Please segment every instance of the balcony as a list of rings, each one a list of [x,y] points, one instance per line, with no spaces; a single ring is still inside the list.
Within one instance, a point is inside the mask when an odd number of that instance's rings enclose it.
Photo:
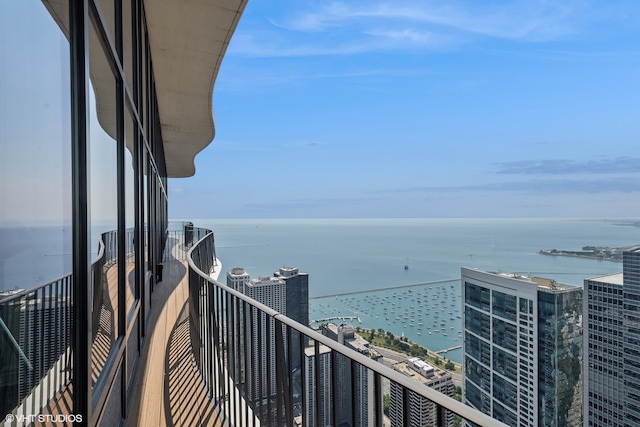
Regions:
[[[480,426],[503,426],[499,422],[478,411],[421,384],[366,356],[346,347],[222,284],[216,279],[222,268],[215,254],[214,233],[185,223],[167,232],[162,277],[151,295],[148,334],[141,354],[127,421],[128,425],[158,425],[311,426],[325,425],[364,426],[413,425],[421,407],[431,417],[425,425],[447,426],[455,416]],[[3,363],[1,391],[5,425],[25,425],[25,417],[35,414],[71,414],[72,372],[69,336],[72,329],[71,277],[67,276],[40,287],[0,299],[0,316],[3,338],[2,352]],[[92,361],[98,372],[100,363],[107,355],[101,353],[100,342],[108,338],[108,309],[109,281],[94,280],[94,311],[97,327],[93,332]],[[93,263],[94,273],[109,271],[109,238],[103,234],[100,256]],[[383,395],[395,390],[390,419],[384,414]],[[95,286],[105,286],[101,292]]]

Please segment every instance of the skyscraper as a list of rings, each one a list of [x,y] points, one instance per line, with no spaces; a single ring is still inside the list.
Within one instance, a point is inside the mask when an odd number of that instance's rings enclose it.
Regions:
[[[584,363],[586,377],[584,399],[585,426],[599,426],[603,425],[630,427],[640,425],[640,313],[640,246],[623,252],[623,272],[586,279],[585,284],[586,297],[584,304],[586,331],[584,338],[587,352]]]
[[[374,423],[374,419],[369,415],[369,400],[373,400],[373,391],[369,384],[369,379],[365,368],[360,365],[352,366],[349,360],[337,353],[336,358],[336,390],[339,394],[337,400],[338,419],[346,425],[351,425],[351,420],[355,418],[355,425],[369,425]],[[369,342],[355,333],[354,326],[347,324],[338,325],[331,323],[322,326],[322,334],[344,345],[349,348],[371,357]],[[352,377],[357,386],[355,396],[345,392],[352,389]],[[350,369],[355,369],[353,376]]]
[[[266,344],[270,351],[262,357],[260,362],[253,367],[253,374],[255,379],[263,373],[269,373],[260,390],[249,390],[249,395],[251,400],[268,398],[276,392],[276,382],[275,325],[271,322],[271,327],[270,336],[261,336],[266,332],[257,330],[251,326],[257,323],[257,319],[253,319],[253,316],[264,316],[264,314],[254,313],[250,313],[252,320],[246,327],[246,334],[251,336],[251,341],[253,348]],[[283,280],[273,277],[264,276],[250,280],[246,285],[245,294],[259,302],[281,313],[286,315],[286,284]]]
[[[464,402],[509,425],[518,426],[582,426],[582,288],[558,284],[553,280],[535,277],[531,278],[509,273],[494,273],[462,268],[462,289],[464,338],[463,343],[463,398]]]
[[[239,321],[238,329],[235,334],[234,339],[234,344],[230,350],[234,353],[235,359],[239,362],[235,365],[237,369],[236,372],[231,372],[231,375],[241,383],[245,383],[246,368],[245,337],[246,333],[244,320],[245,318],[244,305],[238,303],[234,299],[234,306],[231,308],[238,317]],[[242,267],[236,267],[227,272],[227,286],[241,293],[246,293],[246,287],[250,280],[250,276]]]
[[[623,270],[624,326],[622,330],[623,336],[623,366],[625,387],[624,392],[624,426],[640,426],[640,246],[623,252]]]
[[[306,408],[306,418],[308,427],[321,427],[333,425],[333,409],[331,403],[333,402],[332,391],[332,370],[331,349],[323,345],[319,345],[317,355],[314,346],[307,347],[305,350],[305,359],[304,369],[306,370],[307,380],[305,384],[307,401]]]
[[[286,313],[288,317],[306,326],[309,324],[309,312],[308,273],[299,272],[299,269],[294,267],[281,267],[278,272],[274,272],[274,277],[280,278],[286,282],[286,292],[287,296]]]
[[[624,346],[623,273],[618,273],[586,279],[584,287],[586,295],[584,302],[585,324],[585,352],[584,363],[585,381],[584,406],[585,426],[597,427],[606,424],[612,427],[624,427],[624,397],[625,393],[623,364],[624,354]]]
[[[246,286],[250,280],[250,275],[241,267],[236,267],[227,272],[227,286],[239,292],[244,293]]]
[[[430,365],[420,358],[415,357],[394,366],[395,370],[413,379],[450,397],[454,397],[454,386],[451,374],[445,371]],[[429,400],[411,391],[407,394],[409,401],[406,406],[409,410],[409,427],[418,427],[440,425],[439,420],[447,426],[453,426],[453,414],[443,410],[440,414],[436,405]],[[403,388],[391,380],[390,387],[390,399],[389,416],[392,426],[403,424],[403,418],[405,409]]]
[[[281,267],[278,272],[274,272],[274,277],[284,280],[286,284],[286,311],[282,313],[288,317],[306,326],[309,326],[309,317],[308,274],[300,272],[298,268],[292,267]],[[292,348],[292,359],[290,365],[291,370],[299,369],[301,367],[300,340],[299,334],[293,333],[291,338]],[[305,347],[309,344],[305,340]]]

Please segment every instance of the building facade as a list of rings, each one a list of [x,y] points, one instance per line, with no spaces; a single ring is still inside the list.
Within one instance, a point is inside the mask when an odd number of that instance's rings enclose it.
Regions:
[[[274,277],[280,278],[286,282],[287,294],[287,304],[286,308],[287,316],[303,325],[309,326],[309,278],[308,273],[300,272],[298,268],[292,267],[281,267],[278,271],[274,273]]]
[[[193,176],[195,155],[212,141],[214,133],[212,114],[212,89],[221,61],[247,1],[237,0],[187,4],[168,1],[44,0],[0,3],[3,36],[0,40],[0,103],[0,200],[0,227],[16,239],[15,252],[28,254],[29,238],[47,236],[58,242],[51,250],[57,256],[45,261],[64,278],[34,276],[30,284],[4,283],[6,289],[25,288],[24,292],[8,298],[44,302],[36,313],[24,306],[26,339],[39,343],[35,353],[53,356],[61,343],[44,340],[45,328],[28,320],[32,314],[46,318],[56,317],[59,310],[70,316],[68,326],[57,330],[65,348],[69,348],[70,361],[49,388],[32,389],[28,414],[40,413],[51,394],[71,391],[69,409],[87,425],[123,425],[129,412],[142,347],[152,329],[149,319],[151,296],[160,280],[167,233],[168,178]],[[11,361],[5,372],[19,372],[33,360],[5,333],[2,339],[3,361]],[[31,269],[33,265],[10,266],[20,256],[1,256],[0,275],[16,269]],[[49,295],[57,295],[59,309],[47,307]],[[10,302],[0,299],[0,313],[3,317]],[[17,409],[4,406],[2,416]]]
[[[278,271],[274,273],[274,277],[277,277],[285,281],[286,285],[287,300],[286,311],[287,316],[305,326],[309,326],[309,299],[308,295],[309,277],[307,273],[300,272],[298,268],[292,267],[281,267]],[[292,334],[291,340],[292,354],[290,369],[295,370],[300,369],[302,362],[300,346],[300,338],[299,334]],[[304,347],[308,346],[308,340],[305,339]]]
[[[582,288],[558,284],[553,279],[531,278],[509,273],[492,273],[462,268],[463,329],[463,402],[511,426],[582,426]]]
[[[254,378],[266,377],[261,386],[261,390],[249,390],[248,397],[252,400],[269,399],[276,391],[276,362],[275,327],[271,321],[271,331],[257,330],[252,326],[258,324],[258,320],[252,317],[265,315],[253,312],[248,314],[251,320],[247,323],[245,330],[247,335],[251,337],[251,342],[254,349],[262,346],[266,346],[268,357],[263,357],[251,368]],[[246,295],[263,304],[281,313],[286,315],[286,283],[279,278],[264,276],[249,281],[246,286]]]
[[[369,384],[369,379],[365,368],[359,365],[353,367],[348,359],[338,354],[336,358],[336,371],[337,393],[341,393],[337,399],[338,403],[337,408],[340,425],[351,426],[351,422],[355,419],[355,425],[366,425],[373,424],[374,420],[369,411],[369,401],[374,400],[373,391]],[[360,353],[372,357],[369,347],[369,342],[357,334],[354,327],[349,324],[338,325],[331,323],[322,326],[322,334]],[[353,389],[357,392],[353,395],[344,391]]]
[[[403,388],[391,380],[390,387],[390,395],[389,418],[393,426],[402,425],[406,410],[409,410],[409,427],[422,427],[438,425],[453,426],[453,414],[444,410],[439,410],[433,402],[413,392],[407,394],[409,402],[404,402]],[[426,386],[450,397],[454,397],[454,386],[451,374],[446,371],[430,365],[418,357],[394,365],[394,369]]]
[[[233,268],[227,272],[227,286],[237,291],[242,293],[246,293],[246,287],[250,280],[250,275],[243,269],[245,268],[237,267]]]
[[[304,384],[306,400],[306,411],[305,418],[306,422],[309,427],[322,427],[335,425],[333,421],[334,409],[332,405],[334,401],[332,393],[333,367],[330,348],[320,344],[321,345],[311,346],[305,349],[304,367],[306,374],[306,380]]]
[[[584,339],[586,354],[584,364],[585,378],[584,409],[586,426],[598,426],[602,425],[632,427],[640,424],[640,313],[640,248],[636,247],[623,252],[623,272],[586,279],[585,284],[586,296],[584,306],[586,329]]]
[[[624,378],[624,323],[623,272],[586,279],[584,283],[585,297],[584,302],[585,324],[585,354],[584,361],[585,383],[584,406],[585,426],[594,427],[605,425],[616,427],[624,427],[624,399],[625,395]]]
[[[230,350],[234,353],[234,358],[239,362],[235,365],[236,371],[230,374],[242,384],[245,384],[246,378],[246,367],[245,336],[247,336],[247,331],[245,325],[245,307],[239,304],[234,304],[233,311],[238,317],[238,327],[233,340],[234,344]],[[247,286],[250,281],[250,276],[242,267],[237,267],[227,271],[226,285],[232,289],[241,293],[246,294]]]
[[[623,335],[623,365],[625,387],[624,396],[624,426],[635,426],[640,425],[640,246],[623,252],[623,293],[624,325],[622,329]]]

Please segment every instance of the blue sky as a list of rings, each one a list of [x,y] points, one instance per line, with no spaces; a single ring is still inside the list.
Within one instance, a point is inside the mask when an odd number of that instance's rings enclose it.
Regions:
[[[248,4],[225,57],[213,93],[216,139],[196,159],[196,175],[189,179],[170,179],[170,218],[409,217],[639,217],[640,206],[640,1],[545,0],[377,2],[379,1],[254,1]]]

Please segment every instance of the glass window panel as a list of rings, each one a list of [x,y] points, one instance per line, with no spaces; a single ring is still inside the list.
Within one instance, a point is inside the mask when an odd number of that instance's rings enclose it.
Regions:
[[[117,179],[117,155],[116,90],[115,79],[100,42],[95,27],[91,24],[89,37],[91,90],[89,103],[90,107],[90,133],[89,137],[90,165],[90,219],[91,239],[90,246],[92,258],[91,270],[93,279],[92,288],[92,378],[94,386],[103,371],[107,358],[114,345],[118,329],[118,235],[117,230],[118,208]]]
[[[140,81],[142,98],[138,110],[141,122],[145,130],[144,134],[147,135],[146,131],[149,127],[148,112],[148,102],[147,95],[148,91],[147,60],[147,41],[145,28],[141,23],[140,40],[140,53],[141,77]]]
[[[0,45],[0,152],[0,290],[29,289],[71,272],[71,208],[69,44],[56,23],[42,4],[30,2],[1,2],[0,8]],[[65,13],[67,6],[63,5],[60,12]]]
[[[133,92],[133,81],[134,77],[133,60],[135,50],[133,44],[134,40],[133,39],[132,19],[133,15],[132,10],[132,2],[129,0],[122,0],[123,22],[122,26],[123,38],[123,56],[125,77],[128,88],[135,100],[136,96]]]
[[[71,379],[71,368],[65,355],[71,339],[70,277],[72,257],[71,242],[71,177],[69,44],[61,29],[41,2],[27,1],[0,2],[0,300],[16,289],[31,289],[26,295],[7,298],[0,306],[0,319],[5,330],[0,335],[0,419],[9,413],[25,414],[17,409],[23,401],[34,401],[33,396],[45,402],[67,387]],[[54,15],[63,21],[67,20],[68,3],[59,1]]]
[[[134,230],[135,224],[135,197],[134,164],[133,153],[136,147],[135,136],[137,132],[133,119],[128,108],[125,113],[125,137],[124,164],[125,200],[126,270],[126,284],[125,288],[126,296],[126,309],[128,313],[133,304],[133,301],[138,298],[139,294],[136,287]]]

